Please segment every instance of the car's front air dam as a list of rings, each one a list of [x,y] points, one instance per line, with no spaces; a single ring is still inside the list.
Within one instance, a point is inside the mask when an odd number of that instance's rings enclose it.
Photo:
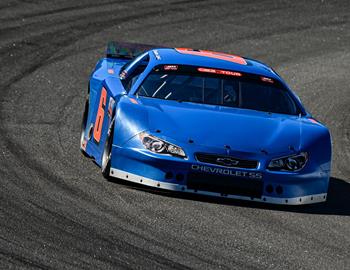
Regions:
[[[298,174],[288,174],[263,172],[262,184],[262,191],[260,195],[256,193],[238,192],[240,194],[230,194],[214,188],[212,191],[207,188],[203,190],[191,188],[187,182],[188,175],[193,172],[190,167],[194,164],[204,165],[194,160],[181,159],[168,156],[160,156],[143,150],[130,148],[121,148],[113,146],[111,171],[109,176],[152,187],[174,191],[192,193],[210,196],[221,197],[261,202],[276,204],[292,205],[309,204],[323,202],[327,200],[327,192],[329,179],[328,175],[315,174],[307,176]],[[254,178],[254,180],[247,178],[246,181],[260,181]],[[237,171],[245,171],[238,168]],[[231,181],[235,181],[234,176]],[[210,174],[211,178],[214,175]]]

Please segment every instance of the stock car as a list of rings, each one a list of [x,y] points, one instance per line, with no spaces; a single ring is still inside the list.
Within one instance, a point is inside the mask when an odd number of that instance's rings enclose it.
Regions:
[[[80,149],[84,155],[93,159],[101,168],[102,174],[107,178],[117,178],[160,189],[268,203],[294,205],[326,202],[331,168],[331,139],[329,131],[306,110],[297,96],[272,68],[256,60],[224,53],[186,48],[175,48],[115,42],[110,42],[107,47],[107,56],[98,62],[90,77],[81,130]]]

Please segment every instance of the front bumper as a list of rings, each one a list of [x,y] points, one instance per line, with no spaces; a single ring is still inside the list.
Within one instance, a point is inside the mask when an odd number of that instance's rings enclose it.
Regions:
[[[172,191],[183,192],[212,196],[268,203],[290,205],[296,205],[317,203],[326,201],[329,179],[329,174],[322,171],[318,168],[312,171],[308,171],[304,173],[270,172],[260,166],[256,169],[241,169],[229,168],[230,172],[241,175],[262,175],[262,179],[253,179],[261,185],[261,193],[257,196],[251,196],[241,192],[229,192],[206,189],[205,190],[190,188],[188,184],[188,178],[195,168],[202,166],[213,168],[213,170],[222,166],[201,163],[193,159],[186,160],[167,156],[162,156],[151,153],[146,150],[135,148],[121,148],[114,145],[112,148],[112,155],[110,176],[148,186]],[[222,177],[222,175],[207,172],[212,176]],[[241,182],[242,180],[250,181],[252,179],[239,177]],[[233,182],[236,178],[232,177]]]

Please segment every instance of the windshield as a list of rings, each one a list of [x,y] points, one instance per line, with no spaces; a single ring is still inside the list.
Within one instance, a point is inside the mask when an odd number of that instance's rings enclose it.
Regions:
[[[154,98],[170,100],[176,100],[182,102],[190,102],[217,105],[276,113],[297,115],[299,111],[293,99],[287,90],[277,87],[272,83],[240,77],[212,75],[211,74],[171,72],[156,70],[151,72],[138,89],[137,95]]]

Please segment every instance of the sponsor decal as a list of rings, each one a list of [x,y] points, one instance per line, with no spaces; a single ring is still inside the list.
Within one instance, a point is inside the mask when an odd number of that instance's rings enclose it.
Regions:
[[[260,77],[260,78],[263,82],[274,83],[274,82],[271,78],[265,77]]]
[[[222,75],[235,76],[239,77],[243,75],[242,74],[238,72],[223,70],[218,69],[204,68],[198,68],[198,71],[201,72],[211,73],[218,74]]]
[[[153,50],[153,52],[157,60],[161,60],[161,58],[159,54],[158,50]]]
[[[226,168],[211,167],[209,166],[192,164],[191,167],[192,170],[202,172],[208,173],[217,174],[228,176],[244,177],[248,178],[257,179],[262,179],[262,173],[258,172],[253,172],[239,171]]]
[[[164,70],[177,70],[178,68],[178,66],[176,65],[164,65]]]

